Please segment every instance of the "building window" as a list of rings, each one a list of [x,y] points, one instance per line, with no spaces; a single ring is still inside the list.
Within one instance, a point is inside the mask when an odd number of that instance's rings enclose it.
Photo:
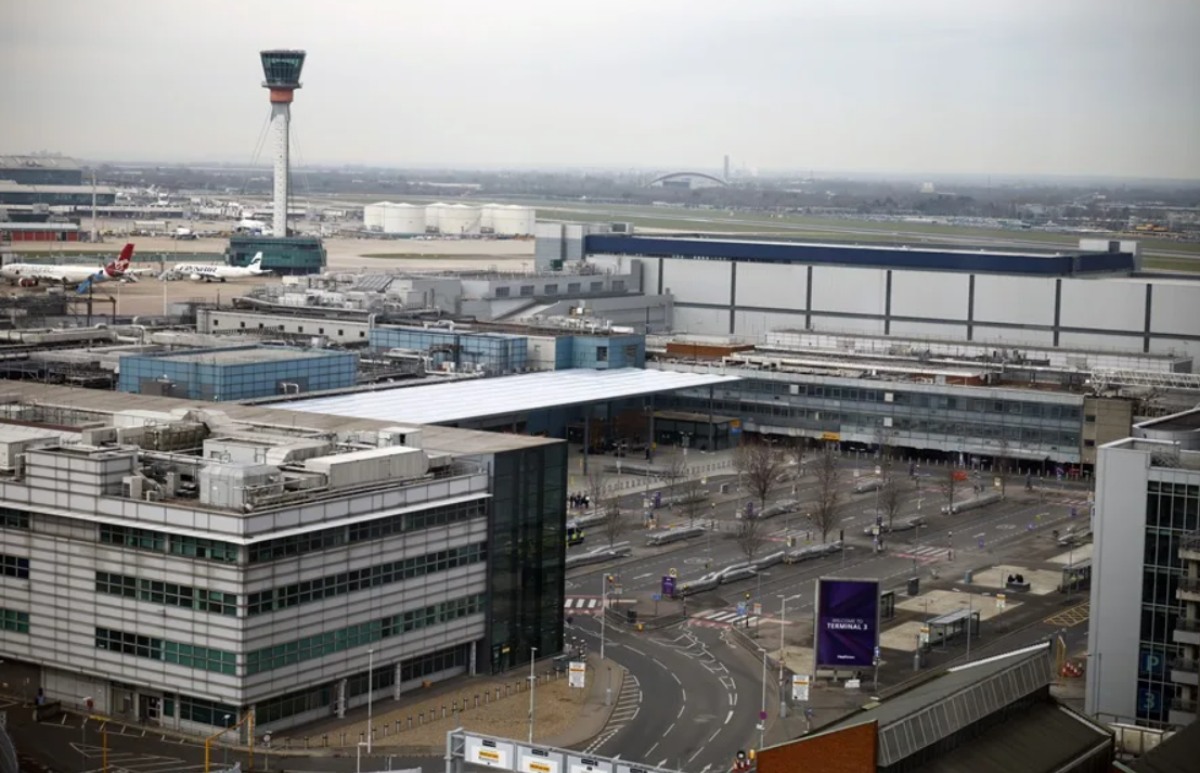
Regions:
[[[214,327],[219,326],[219,321],[218,319],[214,319],[213,321],[213,325]]]
[[[282,644],[249,652],[246,661],[246,674],[251,675],[326,656],[412,631],[462,618],[483,612],[485,594],[474,594],[336,630],[328,631]]]
[[[613,291],[622,292],[625,290],[625,280],[613,280],[612,285]]]
[[[225,562],[234,563],[238,562],[238,546],[231,543],[207,539],[173,535],[170,539],[170,552],[176,555]]]
[[[231,652],[185,644],[127,632],[97,627],[95,631],[95,645],[97,649],[140,657],[228,675],[236,675],[236,654]]]
[[[14,610],[4,609],[0,609],[0,630],[11,632],[29,634],[29,613]]]
[[[30,514],[26,511],[5,507],[0,507],[0,528],[23,529],[30,529]]]
[[[234,723],[238,715],[236,707],[189,696],[180,695],[180,720],[215,726],[227,726]],[[172,715],[174,711],[167,711],[164,707],[164,713],[167,717]],[[227,715],[231,720],[226,720]]]
[[[1097,418],[1095,414],[1086,414],[1084,418],[1086,423],[1095,423]]]
[[[374,587],[378,587],[417,577],[486,561],[487,556],[486,543],[478,543],[332,575],[249,594],[247,608],[248,616],[292,607],[309,602],[347,594]]]
[[[344,337],[344,329],[338,329],[337,335],[340,337]]]
[[[568,293],[571,294],[579,293],[581,290],[581,283],[577,282],[568,283],[567,290]]]
[[[0,554],[0,576],[12,577],[19,579],[29,579],[29,573],[30,563],[28,558],[23,557]]]
[[[608,362],[608,346],[598,346],[596,349],[596,362]]]
[[[503,286],[495,288],[495,297],[500,298],[505,298],[510,297],[510,288],[506,286]]]
[[[487,500],[479,500],[436,507],[417,512],[391,516],[346,526],[318,530],[288,537],[268,540],[249,546],[249,563],[257,563],[276,560],[341,546],[346,544],[381,539],[400,534],[485,517],[487,513]]]
[[[96,592],[155,603],[236,617],[238,599],[236,594],[200,589],[180,584],[97,571],[95,575]]]
[[[534,285],[525,285],[520,287],[519,292],[519,296],[534,296]]]
[[[558,293],[558,284],[547,284],[544,288],[544,293],[547,295],[554,295]]]
[[[603,281],[594,281],[590,283],[590,292],[601,292],[603,289]]]
[[[1093,439],[1084,439],[1084,447],[1090,448],[1094,448],[1097,442]]]

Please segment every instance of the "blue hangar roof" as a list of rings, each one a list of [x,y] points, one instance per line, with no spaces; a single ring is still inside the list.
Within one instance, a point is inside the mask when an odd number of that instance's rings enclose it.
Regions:
[[[1127,273],[1135,270],[1135,259],[1131,253],[1073,251],[1057,254],[1048,254],[956,249],[911,248],[879,245],[825,244],[793,242],[633,236],[600,234],[585,236],[585,253],[697,259],[702,260],[783,263],[920,270],[940,270],[967,273],[993,273],[1025,275],[1062,276],[1096,273]]]

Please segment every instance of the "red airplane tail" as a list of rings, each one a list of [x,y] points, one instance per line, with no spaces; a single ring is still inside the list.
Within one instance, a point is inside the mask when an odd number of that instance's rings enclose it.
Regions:
[[[129,268],[134,250],[134,245],[130,243],[125,245],[117,259],[116,259],[105,266],[104,271],[109,277],[116,277],[121,275]]]

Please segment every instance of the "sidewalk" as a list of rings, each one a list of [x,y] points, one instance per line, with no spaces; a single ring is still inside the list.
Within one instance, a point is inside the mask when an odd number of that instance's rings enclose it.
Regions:
[[[439,755],[444,751],[446,733],[458,727],[483,734],[517,738],[528,738],[530,701],[528,676],[517,670],[498,677],[459,678],[402,696],[399,701],[377,699],[372,708],[372,722],[375,732],[372,748],[373,755]],[[580,746],[601,733],[614,707],[604,705],[608,668],[613,669],[613,695],[618,694],[625,670],[610,661],[591,654],[587,661],[587,686],[584,690],[569,688],[567,673],[548,670],[549,663],[540,664],[534,699],[535,710],[534,737],[537,742],[555,746]],[[352,751],[366,736],[366,706],[353,708],[343,719],[331,718],[273,734],[272,745],[278,749],[293,751]]]

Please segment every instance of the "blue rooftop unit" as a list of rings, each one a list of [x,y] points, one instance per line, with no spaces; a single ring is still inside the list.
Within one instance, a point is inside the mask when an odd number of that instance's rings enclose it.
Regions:
[[[434,368],[452,363],[456,369],[480,368],[492,375],[519,373],[528,369],[528,337],[502,333],[462,330],[450,328],[422,328],[398,326],[376,326],[370,332],[369,347],[378,351],[397,348],[415,351],[429,356]]]
[[[888,246],[684,238],[644,237],[601,234],[585,236],[585,253],[703,260],[801,264],[894,269],[951,271],[965,273],[988,273],[1063,277],[1099,273],[1128,273],[1136,270],[1137,259],[1132,253],[1116,251],[1072,251],[1059,254],[1043,254],[959,249],[911,248]]]
[[[231,401],[351,387],[357,384],[358,355],[350,352],[270,346],[240,346],[227,348],[195,349],[161,353],[124,355],[120,359],[118,390],[131,393],[219,401]]]

